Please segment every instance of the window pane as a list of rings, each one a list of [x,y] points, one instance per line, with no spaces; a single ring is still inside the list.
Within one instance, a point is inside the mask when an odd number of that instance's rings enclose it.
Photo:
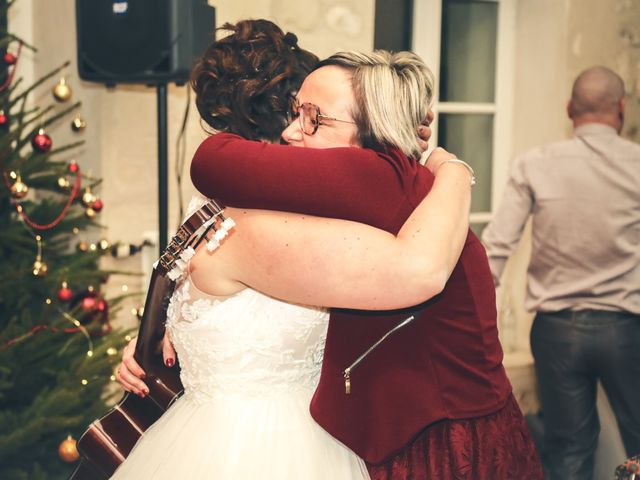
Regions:
[[[472,212],[491,212],[492,157],[493,114],[442,114],[438,115],[438,145],[450,151],[471,165],[475,171],[477,183],[473,190],[472,203]]]
[[[471,223],[470,226],[471,230],[475,233],[478,238],[481,238],[482,233],[485,228],[488,224],[489,223]]]
[[[498,3],[478,0],[443,0],[442,34],[441,43],[440,101],[494,103],[496,58],[496,48]]]

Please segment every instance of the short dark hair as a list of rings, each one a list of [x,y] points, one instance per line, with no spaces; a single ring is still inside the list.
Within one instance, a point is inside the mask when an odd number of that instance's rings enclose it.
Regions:
[[[244,20],[234,24],[227,23],[218,29],[233,32],[219,40],[214,40],[192,70],[190,82],[196,96],[196,105],[203,121],[215,130],[238,134],[246,139],[277,141],[290,119],[290,100],[300,87],[304,79],[313,69],[319,60],[315,55],[298,47],[296,35],[289,33],[285,34],[273,21],[261,20]]]

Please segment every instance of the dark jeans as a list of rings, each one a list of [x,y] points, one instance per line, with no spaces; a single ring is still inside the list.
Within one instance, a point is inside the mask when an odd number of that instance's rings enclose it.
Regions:
[[[539,384],[545,432],[545,450],[541,452],[545,466],[552,480],[589,480],[593,478],[594,455],[600,427],[596,406],[597,380],[601,381],[615,415],[628,456],[640,453],[640,315],[617,312],[595,311],[561,311],[552,313],[540,312],[536,315],[531,332],[531,343]]]

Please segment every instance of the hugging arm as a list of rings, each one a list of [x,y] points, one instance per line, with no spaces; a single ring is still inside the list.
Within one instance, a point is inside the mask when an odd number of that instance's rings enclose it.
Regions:
[[[379,310],[402,308],[420,303],[441,292],[458,260],[468,228],[468,215],[460,215],[454,221],[449,216],[449,209],[468,212],[470,201],[469,174],[459,166],[449,164],[440,168],[433,188],[427,199],[419,204],[396,236],[365,224],[289,213],[234,209],[231,214],[238,224],[236,232],[221,249],[210,255],[202,250],[197,264],[203,275],[197,275],[196,283],[209,280],[215,282],[218,277],[210,274],[221,261],[233,267],[226,273],[237,281],[273,296],[297,303],[338,307]],[[445,209],[438,204],[446,199],[449,203]],[[450,192],[457,192],[453,199]]]
[[[288,301],[354,308],[383,309],[405,307],[425,300],[441,291],[456,263],[467,235],[470,198],[470,177],[462,166],[450,163],[443,169],[443,162],[455,156],[437,148],[428,162],[440,166],[436,180],[420,165],[393,151],[383,154],[356,148],[318,149],[299,148],[247,141],[235,136],[225,134],[207,139],[195,155],[191,171],[194,182],[203,194],[219,197],[225,204],[292,211],[356,220],[396,234],[397,217],[406,218],[417,201],[432,187],[428,196],[415,210],[398,234],[398,238],[365,225],[279,213],[234,212],[238,226],[235,239],[215,255],[243,258],[225,275],[196,275],[199,281],[215,282],[210,291],[220,290],[219,277],[233,277],[239,282]],[[402,205],[410,207],[390,222],[388,212],[396,212]]]
[[[300,263],[302,254],[295,258],[291,252],[303,252],[306,258],[322,258],[326,269],[336,258],[336,271],[343,272],[348,262],[353,262],[367,251],[397,264],[399,280],[410,286],[416,276],[433,274],[435,283],[440,285],[443,271],[447,279],[457,261],[467,236],[470,195],[467,173],[460,165],[448,164],[446,168],[437,168],[454,156],[441,149],[436,149],[429,159],[432,169],[439,171],[439,188],[433,186],[434,177],[416,162],[393,150],[383,153],[360,148],[311,149],[249,141],[235,135],[219,134],[206,139],[196,153],[191,166],[192,181],[202,194],[220,199],[224,204],[239,207],[285,211],[356,221],[397,234],[397,221],[390,221],[386,213],[409,203],[405,216],[427,194],[421,205],[405,225],[399,241],[370,244],[368,235],[362,232],[352,236],[358,241],[348,242],[346,234],[362,227],[338,225],[334,234],[329,234],[327,223],[308,221],[286,237],[283,228],[295,228],[283,220],[281,228],[272,228],[264,221],[250,251],[260,258],[278,259],[280,268],[268,264],[272,282],[287,264],[294,270]],[[324,301],[316,304],[337,306],[343,302]],[[281,239],[286,239],[287,248],[277,248]],[[376,259],[368,259],[373,262],[367,270],[371,276]],[[344,249],[340,258],[336,255],[338,246]],[[332,241],[313,241],[319,238],[326,238]],[[405,258],[407,269],[402,273]],[[425,267],[416,271],[412,266]],[[362,268],[363,257],[357,267]],[[346,275],[341,283],[350,279]],[[291,301],[301,300],[283,297]]]

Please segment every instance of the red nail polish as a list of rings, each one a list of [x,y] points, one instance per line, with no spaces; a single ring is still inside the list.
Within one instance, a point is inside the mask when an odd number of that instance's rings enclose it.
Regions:
[[[174,359],[172,358],[167,358],[165,362],[166,366],[170,368],[173,367],[174,363]]]

